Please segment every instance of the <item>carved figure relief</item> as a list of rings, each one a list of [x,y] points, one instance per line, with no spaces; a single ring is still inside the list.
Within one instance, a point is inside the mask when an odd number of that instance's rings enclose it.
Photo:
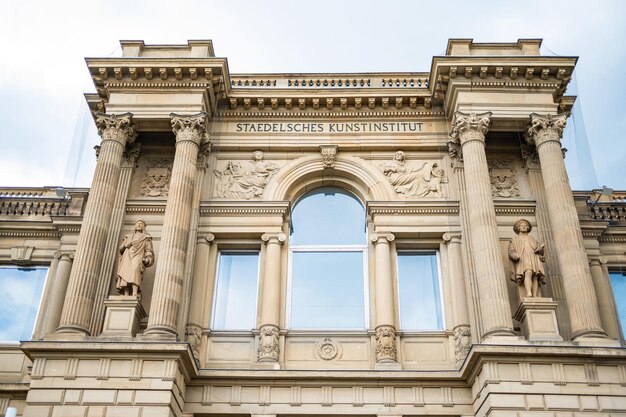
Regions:
[[[147,170],[142,181],[140,195],[150,197],[160,197],[168,195],[170,179],[171,177],[172,161],[163,159],[154,159],[150,161],[150,166]]]
[[[457,365],[460,365],[468,354],[471,347],[471,337],[470,328],[467,326],[459,326],[454,329],[455,355]]]
[[[139,297],[141,284],[143,279],[143,274],[146,268],[154,265],[154,256],[151,235],[145,231],[145,222],[142,220],[137,220],[135,224],[135,231],[125,236],[119,249],[121,255],[118,267],[116,284],[116,288],[119,293],[129,296]]]
[[[262,151],[257,150],[253,153],[251,161],[244,165],[239,162],[228,162],[227,166],[221,170],[213,170],[214,174],[218,179],[216,191],[218,197],[238,199],[247,199],[260,198],[271,178],[278,170],[274,163],[263,161],[264,156]]]
[[[317,344],[316,349],[316,354],[320,359],[328,361],[336,358],[340,352],[340,348],[338,344],[329,338],[325,338],[324,340]]]
[[[394,328],[390,326],[381,326],[376,328],[375,332],[376,346],[376,360],[379,362],[394,362],[397,360],[396,333]]]
[[[444,171],[437,162],[427,161],[420,161],[411,165],[407,164],[404,151],[397,151],[391,161],[386,162],[381,165],[381,169],[398,195],[405,198],[424,197],[439,197],[443,196],[441,184],[447,183],[447,178]]]
[[[512,167],[512,161],[506,160],[491,160],[488,162],[492,193],[493,197],[509,198],[520,197],[520,191],[517,179],[514,174]]]
[[[540,289],[541,285],[545,284],[545,273],[544,269],[545,255],[545,245],[538,242],[528,234],[532,229],[531,223],[524,219],[520,219],[515,223],[513,229],[517,235],[509,242],[508,252],[511,263],[511,279],[525,288],[525,297],[540,297]]]
[[[257,352],[258,354],[258,361],[278,361],[279,353],[279,331],[276,326],[269,325],[261,327],[259,337],[259,344]]]

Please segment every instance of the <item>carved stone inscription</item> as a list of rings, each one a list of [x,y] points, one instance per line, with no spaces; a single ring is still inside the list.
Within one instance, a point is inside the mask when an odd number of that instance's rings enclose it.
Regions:
[[[510,198],[520,197],[520,192],[519,185],[512,168],[513,164],[512,161],[506,160],[492,160],[488,162],[492,193],[493,197]]]
[[[172,161],[163,159],[154,159],[150,161],[150,165],[147,170],[142,181],[140,195],[148,197],[163,197],[168,195],[172,166]]]
[[[447,178],[444,170],[440,167],[438,162],[430,161],[419,161],[409,165],[406,161],[406,157],[403,151],[397,151],[392,160],[384,163],[380,167],[398,195],[405,198],[424,197],[443,197],[441,184],[447,183]]]
[[[260,198],[271,178],[278,170],[275,164],[263,160],[264,156],[262,151],[256,150],[252,156],[252,161],[243,164],[239,162],[228,162],[226,167],[221,170],[214,170],[214,175],[218,178],[216,191],[218,197],[237,199],[247,199]]]

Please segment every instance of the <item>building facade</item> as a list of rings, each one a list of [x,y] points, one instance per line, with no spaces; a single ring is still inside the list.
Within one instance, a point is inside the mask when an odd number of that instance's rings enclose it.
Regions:
[[[189,41],[187,45],[149,45],[136,41],[122,41],[122,57],[86,59],[97,93],[86,95],[102,140],[91,189],[0,189],[0,281],[5,294],[0,313],[0,413],[14,407],[23,416],[260,416],[353,415],[526,416],[621,415],[626,413],[626,352],[623,348],[626,301],[626,192],[603,190],[571,192],[560,139],[575,97],[565,95],[577,58],[541,55],[539,39],[489,45],[457,38],[449,41],[445,56],[434,56],[430,73],[230,74],[226,58],[215,58],[211,41]]]

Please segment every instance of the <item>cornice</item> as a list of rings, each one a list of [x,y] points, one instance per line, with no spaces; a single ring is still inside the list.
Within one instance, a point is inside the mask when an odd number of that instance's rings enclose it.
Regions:
[[[279,215],[283,217],[289,213],[290,205],[289,201],[226,201],[218,201],[214,200],[209,202],[201,202],[200,207],[200,216],[204,217],[219,216],[256,216]]]
[[[406,112],[390,111],[386,112],[380,111],[373,111],[369,112],[365,111],[327,112],[298,112],[274,111],[270,110],[262,112],[256,111],[244,112],[246,111],[236,111],[220,110],[216,115],[216,120],[225,119],[239,119],[244,118],[248,119],[257,118],[276,118],[313,119],[338,118],[342,119],[357,118],[404,118],[445,117],[444,111],[420,111]]]
[[[413,201],[409,202],[403,201],[369,201],[366,205],[368,214],[372,216],[379,215],[451,215],[455,216],[459,214],[459,201],[433,200],[430,201]]]
[[[494,205],[496,214],[501,215],[527,215],[531,216],[535,215],[536,207],[535,201],[531,200],[508,200],[498,199],[494,201]]]

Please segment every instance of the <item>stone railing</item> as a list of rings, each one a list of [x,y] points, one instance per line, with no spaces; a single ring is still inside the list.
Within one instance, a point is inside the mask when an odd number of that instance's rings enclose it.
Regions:
[[[586,203],[590,217],[595,220],[600,220],[614,222],[626,222],[626,191],[614,191],[602,193],[602,190],[593,190],[590,192],[586,192]],[[582,193],[577,192],[579,198]]]
[[[44,188],[0,188],[0,216],[80,216],[82,214],[88,191],[87,189],[67,189],[60,187],[46,187]]]

